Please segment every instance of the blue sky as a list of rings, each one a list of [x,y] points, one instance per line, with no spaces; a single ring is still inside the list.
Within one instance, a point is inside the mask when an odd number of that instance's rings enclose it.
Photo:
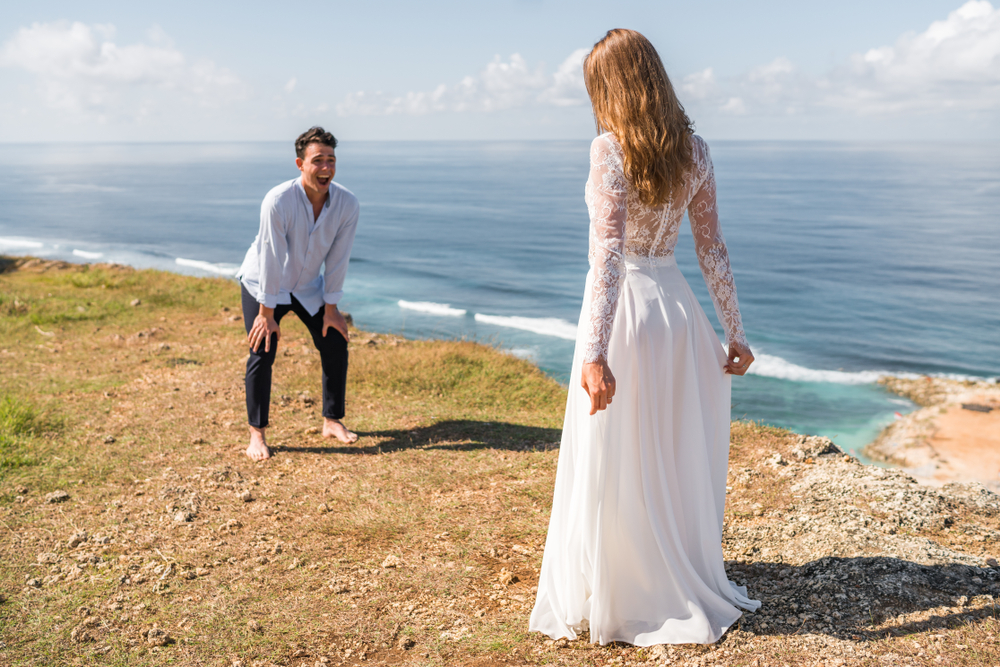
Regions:
[[[592,137],[593,125],[578,63],[587,49],[611,27],[641,30],[658,48],[683,102],[705,137],[729,139],[999,139],[1000,130],[1000,10],[985,0],[811,3],[795,2],[558,2],[523,0],[492,2],[211,3],[203,2],[140,3],[132,2],[34,2],[6,7],[0,20],[0,141],[175,141],[286,139],[316,122],[348,139],[552,139]]]

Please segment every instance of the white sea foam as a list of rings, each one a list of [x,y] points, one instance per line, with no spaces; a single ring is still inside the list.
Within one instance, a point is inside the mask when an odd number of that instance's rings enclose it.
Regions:
[[[750,374],[798,382],[829,383],[852,385],[869,384],[877,382],[881,377],[889,376],[904,377],[919,377],[913,374],[893,373],[886,371],[858,371],[822,370],[812,369],[795,364],[777,356],[762,353],[755,356],[755,361],[747,372]]]
[[[518,329],[528,331],[539,334],[571,340],[576,340],[577,326],[564,320],[556,318],[533,318],[517,316],[498,316],[476,313],[474,317],[476,321],[503,327]]]
[[[176,265],[199,269],[204,271],[221,275],[231,276],[235,276],[239,270],[239,267],[227,264],[217,264],[205,261],[182,258],[175,258]]]
[[[402,308],[431,314],[435,315],[460,317],[466,315],[467,311],[463,309],[452,308],[449,304],[442,304],[431,302],[415,302],[399,300],[398,305]]]
[[[100,252],[85,251],[78,249],[73,249],[72,254],[77,257],[80,257],[86,259],[98,259],[103,257],[104,253]]]
[[[43,247],[43,243],[20,238],[8,237],[0,237],[0,250],[11,250],[34,249],[39,249]]]

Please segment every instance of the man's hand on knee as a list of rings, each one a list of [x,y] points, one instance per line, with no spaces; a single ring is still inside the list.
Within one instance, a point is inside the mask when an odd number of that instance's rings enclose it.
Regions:
[[[270,347],[271,335],[274,334],[276,343],[281,337],[280,327],[274,317],[274,310],[261,305],[259,313],[255,318],[252,326],[248,334],[248,340],[250,347],[254,352],[258,352],[261,342],[264,342],[264,352],[270,352]]]
[[[325,338],[329,329],[332,328],[339,332],[343,337],[345,341],[349,341],[349,335],[347,322],[343,316],[334,304],[326,304],[323,319],[322,334]]]

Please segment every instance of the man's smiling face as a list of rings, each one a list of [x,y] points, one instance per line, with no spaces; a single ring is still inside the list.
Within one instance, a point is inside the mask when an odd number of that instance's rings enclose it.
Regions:
[[[303,185],[313,190],[320,191],[327,190],[335,175],[336,169],[336,159],[333,147],[321,143],[315,142],[307,145],[305,149],[303,158],[296,158],[296,164],[302,173]]]

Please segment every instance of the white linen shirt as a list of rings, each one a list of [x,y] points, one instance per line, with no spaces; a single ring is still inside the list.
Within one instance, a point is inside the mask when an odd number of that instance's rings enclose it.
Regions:
[[[328,199],[314,223],[313,208],[301,184],[300,177],[275,186],[265,197],[261,209],[259,233],[247,253],[237,276],[258,302],[269,308],[291,304],[292,295],[314,316],[325,303],[336,305],[343,295],[343,288],[359,216],[359,203],[354,194],[331,180]]]

